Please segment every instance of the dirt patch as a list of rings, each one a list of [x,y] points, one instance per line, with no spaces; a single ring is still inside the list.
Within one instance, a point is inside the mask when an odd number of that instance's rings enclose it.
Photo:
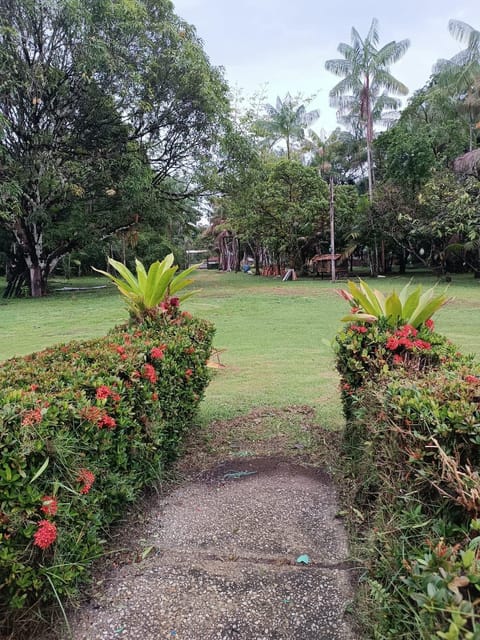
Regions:
[[[175,467],[176,473],[189,479],[226,460],[233,460],[241,458],[278,458],[305,464],[328,467],[335,456],[331,454],[339,449],[340,434],[321,428],[316,419],[315,411],[311,406],[301,405],[279,409],[264,407],[253,410],[247,414],[230,420],[214,421],[206,427],[192,433],[186,444],[184,454]]]

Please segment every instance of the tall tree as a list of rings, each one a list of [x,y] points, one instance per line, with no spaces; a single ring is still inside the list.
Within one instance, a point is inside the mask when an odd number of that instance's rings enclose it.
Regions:
[[[225,84],[219,71],[211,66],[192,27],[173,14],[173,5],[167,0],[0,0],[0,113],[2,117],[0,139],[0,222],[15,237],[15,253],[26,266],[32,296],[44,295],[48,278],[61,256],[77,245],[83,230],[95,228],[104,235],[135,221],[144,193],[154,188],[165,198],[179,202],[209,188],[213,175],[214,153],[228,108]]]
[[[257,121],[256,128],[259,135],[266,138],[269,142],[270,147],[281,141],[285,141],[287,159],[291,159],[293,148],[295,141],[301,141],[305,139],[305,131],[310,126],[320,117],[320,112],[316,110],[307,111],[306,106],[300,103],[300,99],[293,98],[288,92],[283,101],[277,96],[276,105],[265,104],[266,117]]]
[[[374,136],[374,120],[382,114],[385,108],[391,109],[398,106],[398,102],[387,93],[404,95],[408,93],[408,88],[390,73],[389,67],[400,59],[408,49],[410,41],[406,39],[399,42],[392,41],[378,49],[379,37],[378,21],[373,19],[367,36],[363,39],[354,27],[351,33],[351,45],[341,42],[337,49],[344,58],[327,60],[325,64],[326,69],[343,79],[333,87],[330,93],[332,105],[338,107],[341,113],[356,111],[360,120],[364,124],[367,150],[367,160],[369,193],[372,199],[374,178],[373,169],[372,144]]]

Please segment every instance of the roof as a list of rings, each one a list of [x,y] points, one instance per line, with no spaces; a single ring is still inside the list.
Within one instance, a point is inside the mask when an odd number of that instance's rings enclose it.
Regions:
[[[317,254],[312,258],[312,262],[316,262],[331,261],[332,259],[332,254]],[[337,253],[333,256],[335,260],[336,261],[341,258],[342,258],[342,254]]]

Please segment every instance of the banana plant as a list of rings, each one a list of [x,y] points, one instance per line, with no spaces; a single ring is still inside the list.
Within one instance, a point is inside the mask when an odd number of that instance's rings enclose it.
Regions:
[[[395,291],[387,295],[376,289],[371,288],[367,283],[360,279],[358,284],[349,280],[347,284],[348,290],[337,291],[357,312],[348,314],[341,321],[350,322],[355,321],[374,322],[381,318],[385,319],[388,325],[392,327],[407,324],[417,328],[424,324],[437,311],[450,300],[445,293],[437,294],[434,286],[422,293],[422,286],[418,285],[415,289],[411,290],[410,283],[405,286],[398,295]]]
[[[179,295],[177,294],[194,281],[188,277],[197,267],[193,266],[176,275],[179,265],[173,265],[174,259],[173,254],[169,254],[163,260],[152,263],[147,271],[140,260],[135,259],[136,275],[131,272],[124,264],[111,258],[107,259],[109,263],[117,272],[119,277],[102,270],[93,268],[98,272],[110,279],[117,287],[119,291],[125,298],[130,316],[141,321],[145,317],[155,315],[160,310],[160,306],[174,296],[178,297],[180,301],[184,301],[197,291],[193,291]]]

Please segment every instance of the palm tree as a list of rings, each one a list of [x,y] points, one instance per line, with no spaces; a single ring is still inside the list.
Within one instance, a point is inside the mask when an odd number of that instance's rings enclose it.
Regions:
[[[305,140],[305,129],[315,122],[320,117],[320,113],[317,109],[307,112],[305,105],[299,104],[299,100],[291,97],[288,92],[283,101],[278,96],[276,102],[276,106],[268,104],[264,105],[265,110],[268,117],[257,121],[257,128],[260,135],[268,139],[271,147],[281,140],[285,140],[287,152],[287,159],[291,158],[292,145],[295,140]]]
[[[388,95],[389,92],[406,96],[408,88],[390,73],[389,67],[403,56],[411,42],[407,39],[398,42],[392,41],[378,49],[379,37],[378,22],[374,17],[365,40],[361,37],[356,29],[352,27],[351,44],[339,43],[338,50],[344,58],[325,61],[325,68],[336,75],[344,78],[330,91],[331,104],[339,109],[339,115],[356,115],[364,125],[367,150],[367,159],[369,194],[372,199],[374,178],[373,173],[372,143],[374,135],[373,124],[382,115],[385,108],[392,110],[398,108],[400,101]]]
[[[448,60],[441,59],[434,65],[435,83],[439,90],[448,92],[457,102],[457,110],[465,118],[469,128],[469,143],[470,151],[473,151],[480,114],[480,32],[464,22],[457,20],[450,20],[448,25],[451,35],[467,47]]]

